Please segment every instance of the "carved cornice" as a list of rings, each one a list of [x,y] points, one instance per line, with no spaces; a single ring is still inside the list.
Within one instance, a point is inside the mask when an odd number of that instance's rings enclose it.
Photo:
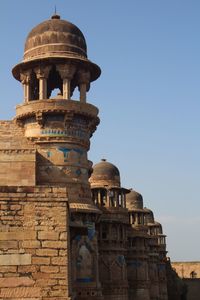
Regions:
[[[29,136],[31,137],[27,137],[28,140],[32,142],[41,143],[58,142],[59,140],[59,143],[69,143],[78,145],[86,149],[87,150],[89,150],[90,146],[90,142],[84,140],[76,139],[78,138],[61,137],[53,137],[49,136],[43,137],[33,137]]]
[[[42,129],[44,125],[44,117],[42,112],[36,112],[36,115],[35,113],[37,123],[39,124]]]
[[[36,153],[36,150],[34,149],[0,149],[0,153],[11,154],[32,154]]]
[[[98,109],[94,106],[90,104],[86,103],[80,103],[79,101],[69,100],[48,100],[38,100],[36,101],[31,101],[25,104],[19,105],[16,108],[16,119],[24,119],[37,113],[52,113],[50,114],[57,113],[69,114],[74,113],[84,116],[92,120],[95,116],[95,121],[92,122],[90,126],[92,127],[97,126],[99,122],[99,118],[97,116],[98,113]]]

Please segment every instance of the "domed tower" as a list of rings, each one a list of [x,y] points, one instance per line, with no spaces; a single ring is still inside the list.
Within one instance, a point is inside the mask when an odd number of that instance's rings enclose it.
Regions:
[[[126,201],[129,214],[129,218],[131,227],[128,233],[128,243],[127,266],[128,271],[129,293],[129,299],[142,300],[150,300],[149,286],[150,286],[149,278],[148,261],[149,242],[148,229],[147,225],[145,223],[145,211],[143,207],[143,198],[141,194],[133,190],[127,195]]]
[[[126,208],[126,194],[130,191],[121,187],[119,171],[117,167],[103,159],[100,163],[94,165],[92,175],[90,179],[92,192],[92,196],[94,203],[102,212],[98,229],[99,237],[98,236],[99,252],[99,259],[100,281],[102,285],[104,300],[113,300],[117,299],[128,300],[127,264],[125,259],[126,255],[126,247],[127,239],[126,234],[129,221],[128,218],[128,212]]]
[[[97,243],[95,231],[95,223],[101,211],[92,201],[90,187],[88,180],[91,163],[86,156],[90,146],[90,138],[99,123],[98,108],[91,104],[87,103],[87,92],[89,91],[91,82],[96,80],[100,75],[101,71],[99,67],[88,59],[86,42],[83,34],[75,25],[62,19],[57,15],[53,15],[51,19],[43,22],[31,30],[26,40],[23,60],[13,68],[13,76],[23,85],[24,93],[23,103],[17,106],[15,121],[27,140],[27,147],[34,149],[36,154],[35,167],[32,171],[34,175],[36,186],[53,186],[55,190],[63,187],[67,189],[70,217],[69,221],[71,244],[66,247],[71,250],[71,268],[67,266],[69,273],[75,299],[101,299],[101,291],[98,279],[97,248]],[[80,97],[76,100],[72,100],[73,92],[77,87]],[[52,95],[55,89],[59,91],[57,95]]]
[[[150,235],[149,244],[149,273],[151,282],[151,286],[150,291],[152,299],[156,299],[157,295],[159,295],[159,299],[166,300],[168,299],[167,292],[166,264],[167,259],[166,256],[167,253],[166,248],[166,235],[163,234],[162,225],[158,222],[154,220],[153,212],[149,209],[145,208],[145,222],[148,227],[148,234]]]

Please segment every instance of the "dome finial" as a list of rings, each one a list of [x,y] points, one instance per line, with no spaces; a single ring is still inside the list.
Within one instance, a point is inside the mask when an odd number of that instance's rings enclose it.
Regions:
[[[60,15],[57,14],[57,8],[55,4],[54,16],[53,14],[51,18],[52,19],[60,19]]]

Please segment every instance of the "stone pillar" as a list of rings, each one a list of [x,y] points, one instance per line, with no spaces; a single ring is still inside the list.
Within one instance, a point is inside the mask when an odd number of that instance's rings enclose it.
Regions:
[[[126,208],[126,206],[124,194],[122,190],[121,195],[122,207],[125,208]]]
[[[98,192],[98,205],[101,205],[101,193],[99,189]]]
[[[78,80],[80,95],[80,102],[86,103],[86,92],[89,91],[90,85],[90,72],[82,70],[81,69],[78,73]]]
[[[30,99],[30,80],[31,80],[30,76],[30,72],[26,71],[28,72],[21,73],[20,76],[21,83],[23,84],[24,94],[24,102],[27,103]]]
[[[138,219],[138,213],[136,213],[135,216],[135,224],[138,225],[139,224]]]
[[[75,74],[76,68],[74,65],[65,64],[63,65],[57,65],[56,68],[60,75],[63,81],[63,99],[67,99],[70,100],[71,96],[71,80]]]
[[[119,207],[119,195],[118,190],[115,190],[115,206],[118,207]]]
[[[39,100],[46,99],[47,99],[47,79],[49,74],[50,68],[50,66],[45,66],[47,67],[39,67],[35,69],[34,70],[36,74],[37,79],[39,79]]]

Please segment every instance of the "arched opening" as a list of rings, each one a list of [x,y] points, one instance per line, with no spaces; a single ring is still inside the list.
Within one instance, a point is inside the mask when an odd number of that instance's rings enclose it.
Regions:
[[[98,206],[98,190],[93,189],[92,192],[92,199],[96,206],[97,204]]]
[[[62,94],[59,88],[54,88],[56,89],[53,89],[51,93],[50,98],[55,98],[60,96],[62,99]]]
[[[30,86],[30,96],[29,100],[31,101],[32,100],[38,100],[39,98],[39,81],[36,76],[35,72],[33,72],[31,73]]]
[[[109,205],[110,207],[114,207],[115,206],[114,203],[114,191],[113,190],[109,190],[108,193],[109,201]]]
[[[195,279],[193,278],[197,278],[197,273],[194,271],[193,270],[190,274],[190,278]]]
[[[50,71],[49,74],[47,82],[47,98],[50,99],[48,98],[52,97],[52,91],[57,90],[62,94],[63,94],[63,82],[60,75],[58,71],[57,71],[55,66],[53,66]]]
[[[71,98],[73,94],[73,99],[75,100],[79,100],[80,94],[78,87],[73,87],[75,88],[71,89]]]
[[[101,206],[105,206],[106,205],[107,191],[103,189],[100,191],[100,194]]]

